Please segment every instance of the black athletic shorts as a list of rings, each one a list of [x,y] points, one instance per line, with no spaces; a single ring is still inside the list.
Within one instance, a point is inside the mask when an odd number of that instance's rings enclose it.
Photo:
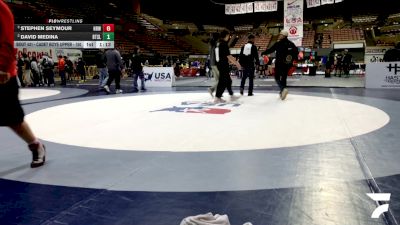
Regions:
[[[8,126],[17,125],[22,123],[24,119],[24,113],[22,108],[18,97],[19,89],[16,77],[12,77],[6,84],[0,84],[0,126]]]

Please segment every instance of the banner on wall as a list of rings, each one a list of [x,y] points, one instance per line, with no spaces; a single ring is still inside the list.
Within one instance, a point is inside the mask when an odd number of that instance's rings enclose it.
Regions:
[[[254,1],[256,2],[251,2],[235,4],[225,4],[225,14],[228,15],[233,15],[250,13],[257,12],[273,12],[278,10],[278,1]],[[307,8],[317,7],[323,5],[338,3],[345,1],[343,0],[306,0],[307,6]],[[290,0],[288,5],[296,4],[297,0]],[[302,9],[303,7],[303,2],[301,5]],[[285,3],[285,10],[287,5]]]
[[[321,0],[321,5],[332,4],[336,3],[335,2],[335,0]]]
[[[254,12],[272,12],[277,11],[278,7],[278,5],[277,1],[258,1],[254,2]]]
[[[230,14],[230,12],[231,8],[230,10],[231,5],[230,4],[226,4],[225,7],[225,14],[228,15]]]
[[[278,2],[276,1],[267,1],[266,4],[266,12],[270,12],[277,11],[278,7]]]
[[[321,1],[319,0],[307,0],[307,8],[317,7],[321,5]]]
[[[254,12],[261,12],[261,4],[264,2],[254,2]]]
[[[293,39],[303,38],[303,13],[304,5],[303,0],[284,0],[284,28],[289,34],[288,38],[292,40]]]
[[[235,14],[240,14],[241,10],[241,4],[235,4]]]
[[[257,12],[272,12],[277,11],[278,7],[278,2],[276,1],[258,1],[254,2],[250,2],[237,4],[225,4],[225,14],[228,15],[233,15],[250,13]]]
[[[254,11],[253,7],[253,3],[246,3],[247,5],[247,13],[253,13]]]
[[[366,68],[366,73],[365,84],[366,88],[400,88],[400,62],[384,62],[380,63],[367,63]]]
[[[172,86],[175,81],[175,76],[173,67],[145,67],[143,68],[144,72],[145,82],[146,87],[172,87]]]
[[[247,12],[247,3],[243,3],[239,5],[241,5],[241,10],[240,14],[246,14]]]
[[[45,53],[54,60],[56,60],[59,55],[63,56],[67,56],[71,61],[78,61],[78,58],[81,58],[83,54],[81,50],[75,49],[64,49],[44,48],[39,48],[41,49],[35,48],[17,48],[17,58],[22,57],[22,54],[26,53],[29,58],[35,57],[39,60],[43,58],[43,56]]]
[[[366,47],[365,50],[365,56],[364,61],[366,64],[369,63],[374,63],[383,62],[383,58],[386,51],[390,49],[390,47]]]

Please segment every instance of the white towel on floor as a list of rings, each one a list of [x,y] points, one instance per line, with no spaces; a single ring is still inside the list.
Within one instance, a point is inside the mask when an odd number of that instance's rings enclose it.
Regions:
[[[193,216],[191,216],[184,218],[180,224],[181,225],[230,225],[229,219],[227,215],[221,215],[217,214],[213,215],[212,213],[206,213],[208,214],[204,214]]]

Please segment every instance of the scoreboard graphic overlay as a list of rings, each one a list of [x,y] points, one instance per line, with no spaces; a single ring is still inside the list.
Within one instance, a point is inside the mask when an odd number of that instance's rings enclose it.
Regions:
[[[89,49],[114,48],[114,39],[115,35],[114,30],[114,24],[30,24],[32,25],[24,24],[15,25],[15,31],[14,33],[15,37],[14,48],[54,48]]]

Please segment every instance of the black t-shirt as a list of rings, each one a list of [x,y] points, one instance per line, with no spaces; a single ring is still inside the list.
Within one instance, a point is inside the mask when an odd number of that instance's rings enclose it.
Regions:
[[[298,49],[293,42],[292,42],[286,38],[283,39],[277,42],[270,48],[263,52],[262,55],[267,55],[276,51],[276,64],[292,64],[294,60],[297,60],[298,54]]]
[[[251,44],[251,54],[249,55],[244,55],[244,49],[246,45],[244,45],[241,49],[239,60],[239,64],[240,63],[242,67],[249,68],[255,68],[255,62],[258,66],[259,64],[259,58],[257,48],[252,42],[247,42]]]
[[[22,58],[19,58],[18,61],[17,65],[19,70],[21,70],[24,65],[24,62]]]
[[[26,70],[31,70],[31,63],[29,59],[30,58],[24,58],[24,65]]]
[[[133,72],[142,72],[143,70],[143,65],[142,67],[143,60],[140,54],[134,54],[131,59],[132,61],[131,68]]]
[[[219,61],[217,62],[217,66],[219,70],[229,70],[229,65],[228,56],[231,55],[230,52],[227,42],[224,41],[220,42],[215,51],[217,52],[215,53],[219,55]]]
[[[400,61],[400,49],[391,49],[387,51],[386,52],[383,59],[386,62],[393,62]]]
[[[345,54],[342,60],[343,64],[350,64],[352,60],[352,55],[348,54]]]
[[[343,56],[340,54],[339,53],[336,57],[337,61],[337,64],[340,65],[342,64],[343,60]]]
[[[107,60],[104,53],[103,52],[99,52],[98,54],[97,52],[96,59],[96,64],[98,68],[105,68],[106,66]]]

